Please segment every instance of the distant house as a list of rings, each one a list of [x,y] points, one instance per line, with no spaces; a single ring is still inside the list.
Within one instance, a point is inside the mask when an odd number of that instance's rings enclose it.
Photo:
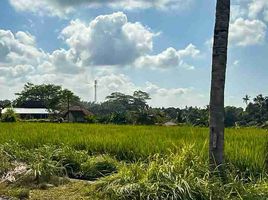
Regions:
[[[12,108],[17,115],[22,119],[45,119],[49,118],[49,116],[53,113],[51,113],[45,108]],[[2,114],[6,112],[6,111],[11,108],[6,108],[2,109]]]
[[[22,119],[26,119],[24,120],[31,119],[48,119],[51,114],[52,116],[52,113],[46,108],[44,103],[43,101],[33,100],[28,100],[21,104],[20,107],[14,108],[12,108],[17,115]],[[9,108],[7,107],[3,107],[2,110],[2,114],[6,112]]]
[[[86,122],[85,117],[90,115],[94,115],[86,109],[81,106],[73,106],[69,108],[69,111],[67,110],[63,112],[63,117],[66,121],[73,122]]]

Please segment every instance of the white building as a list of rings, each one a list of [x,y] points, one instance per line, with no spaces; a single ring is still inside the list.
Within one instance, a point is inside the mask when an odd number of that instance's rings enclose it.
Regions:
[[[12,108],[17,115],[22,119],[46,119],[52,114],[48,109],[44,108]],[[6,112],[6,111],[11,108],[6,108],[2,109],[2,114]]]

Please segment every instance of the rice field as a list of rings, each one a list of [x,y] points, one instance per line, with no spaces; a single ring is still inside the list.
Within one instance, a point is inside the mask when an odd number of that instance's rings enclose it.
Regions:
[[[263,129],[252,128],[226,129],[225,145],[226,171],[225,181],[216,176],[211,177],[208,168],[208,128],[193,127],[135,126],[103,125],[91,124],[24,123],[0,123],[0,177],[4,177],[19,166],[24,166],[27,171],[15,178],[16,182],[12,183],[6,182],[0,182],[0,195],[11,196],[19,199],[23,198],[34,199],[56,199],[60,196],[64,199],[105,199],[109,200],[150,199],[206,200],[215,199],[223,200],[228,199],[239,200],[237,199],[263,200],[268,198],[268,181],[266,164],[267,160],[267,131]],[[52,184],[53,188],[47,188],[47,184]],[[79,182],[69,182],[70,178]],[[88,181],[93,181],[89,185]]]
[[[83,124],[67,124],[45,123],[16,123],[12,124],[6,123],[0,123],[0,144],[7,143],[17,143],[28,149],[37,148],[46,145],[68,146],[78,150],[86,150],[90,155],[107,154],[113,156],[117,159],[129,162],[144,161],[149,157],[155,154],[166,155],[173,153],[179,153],[183,146],[191,146],[206,163],[208,155],[208,129],[197,127],[178,127],[146,126],[130,126]],[[267,130],[254,128],[242,128],[238,129],[226,129],[225,136],[225,153],[226,161],[234,165],[241,170],[249,170],[254,173],[258,173],[264,170],[267,148]]]

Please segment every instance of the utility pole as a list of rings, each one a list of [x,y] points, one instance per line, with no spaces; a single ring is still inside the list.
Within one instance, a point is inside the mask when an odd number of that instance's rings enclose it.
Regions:
[[[98,102],[97,101],[97,80],[95,80],[94,83],[94,91],[95,89],[94,94],[94,103]]]

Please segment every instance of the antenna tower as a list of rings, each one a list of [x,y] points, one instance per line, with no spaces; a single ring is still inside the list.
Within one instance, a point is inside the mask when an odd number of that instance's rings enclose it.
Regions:
[[[94,101],[96,104],[97,100],[97,80],[95,80],[94,83]]]

